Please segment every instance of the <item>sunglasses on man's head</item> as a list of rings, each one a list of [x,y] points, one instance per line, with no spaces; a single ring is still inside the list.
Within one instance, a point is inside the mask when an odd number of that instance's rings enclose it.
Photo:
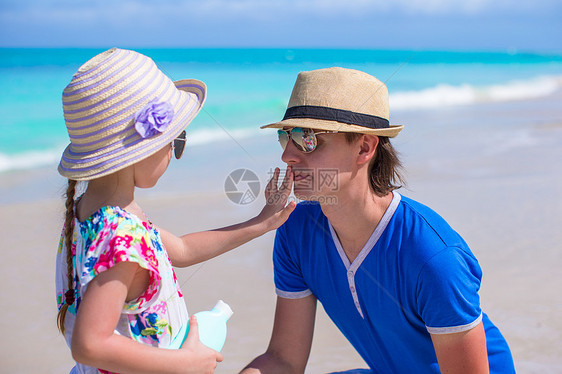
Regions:
[[[337,133],[337,131],[329,131],[315,132],[313,129],[296,127],[294,128],[285,130],[281,129],[278,130],[278,139],[284,151],[287,146],[289,139],[291,139],[296,148],[300,151],[304,153],[309,153],[313,152],[316,148],[318,144],[316,136],[318,134],[333,133]]]
[[[172,149],[174,153],[175,158],[179,160],[182,156],[185,148],[186,140],[186,131],[184,130],[178,137],[173,140],[172,145]]]

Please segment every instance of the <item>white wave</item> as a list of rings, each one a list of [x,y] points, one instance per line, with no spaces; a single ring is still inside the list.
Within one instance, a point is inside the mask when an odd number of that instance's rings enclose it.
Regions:
[[[61,151],[55,150],[50,150],[48,151],[33,151],[21,153],[20,154],[8,155],[0,153],[0,172],[5,172],[15,170],[20,170],[31,169],[51,165],[55,165],[60,161]]]
[[[202,145],[218,141],[231,140],[229,139],[239,140],[255,136],[267,135],[265,131],[260,130],[258,126],[250,128],[236,129],[228,129],[224,127],[211,130],[195,130],[188,134],[187,141],[188,145]]]
[[[60,160],[62,150],[49,150],[45,151],[32,151],[9,155],[0,152],[0,173],[18,170],[25,170],[49,166],[56,166]],[[236,129],[235,130],[223,128],[219,128],[211,130],[194,130],[188,134],[188,146],[195,146],[204,145],[220,141],[227,141],[233,139],[236,141],[255,136],[267,135],[265,131],[260,131],[257,126],[252,128]]]
[[[441,84],[431,88],[417,91],[409,91],[399,92],[390,95],[390,109],[395,110],[422,109],[490,102],[499,102],[539,98],[547,96],[562,88],[562,76],[542,76],[531,79],[511,81],[504,84],[494,85],[479,87],[467,84],[456,86]]]

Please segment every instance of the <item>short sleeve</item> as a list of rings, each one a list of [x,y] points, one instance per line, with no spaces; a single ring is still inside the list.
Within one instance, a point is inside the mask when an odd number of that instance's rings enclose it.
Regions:
[[[150,279],[149,285],[145,293],[137,299],[125,304],[123,313],[137,313],[148,308],[157,297],[161,284],[158,260],[153,246],[149,228],[146,224],[134,219],[121,217],[115,222],[105,222],[102,230],[94,237],[85,254],[84,264],[82,268],[81,284],[87,284],[96,276],[122,262],[132,262],[149,271]]]
[[[421,270],[418,281],[418,312],[424,322],[429,333],[434,334],[443,334],[467,331],[475,327],[481,321],[482,315],[478,293],[480,286],[482,273],[478,262],[471,254],[456,247],[448,247],[431,258]]]
[[[298,249],[288,243],[286,232],[286,224],[277,229],[275,240],[273,253],[274,275],[275,286],[277,295],[284,298],[296,299],[305,297],[312,294],[305,281],[302,274],[298,259]]]

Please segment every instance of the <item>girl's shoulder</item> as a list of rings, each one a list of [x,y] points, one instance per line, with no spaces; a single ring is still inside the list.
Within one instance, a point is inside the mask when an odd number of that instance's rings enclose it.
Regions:
[[[75,227],[75,241],[76,265],[79,270],[81,284],[86,284],[100,273],[113,267],[120,262],[136,262],[139,266],[155,273],[159,273],[159,253],[162,249],[158,236],[154,236],[154,230],[152,226],[135,215],[117,206],[104,206],[95,212]]]
[[[82,222],[78,221],[77,223],[83,233],[88,232],[91,234],[99,233],[100,231],[127,232],[134,232],[141,235],[145,235],[152,231],[153,227],[151,223],[147,221],[143,221],[140,217],[117,206],[104,206],[97,210],[83,221]]]

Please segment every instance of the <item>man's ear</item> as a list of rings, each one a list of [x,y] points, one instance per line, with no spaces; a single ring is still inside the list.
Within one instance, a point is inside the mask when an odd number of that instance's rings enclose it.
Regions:
[[[369,163],[375,154],[376,148],[379,143],[379,137],[375,135],[369,135],[363,134],[358,142],[359,146],[359,153],[357,158],[357,162],[359,165]]]

